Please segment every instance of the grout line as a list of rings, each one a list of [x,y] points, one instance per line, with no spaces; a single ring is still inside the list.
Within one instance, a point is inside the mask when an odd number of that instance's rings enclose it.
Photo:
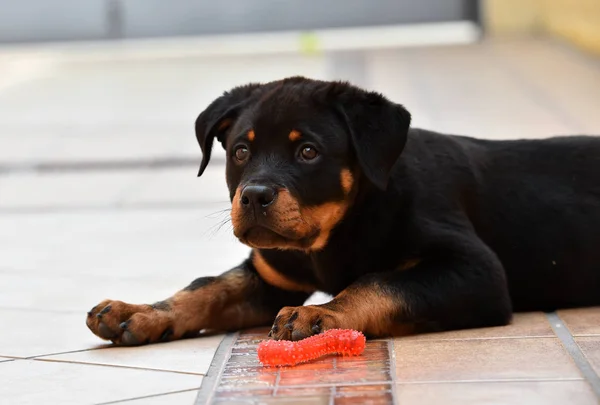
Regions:
[[[230,204],[230,201],[214,201],[186,200],[188,201],[176,202],[157,201],[155,202],[138,202],[118,204],[118,203],[99,204],[69,205],[62,204],[29,206],[9,205],[0,206],[0,216],[8,214],[13,215],[23,214],[28,215],[33,214],[46,215],[44,214],[66,213],[71,214],[83,212],[104,212],[146,210],[183,210],[200,211],[202,207],[219,206],[223,204]]]
[[[560,382],[585,381],[583,377],[568,377],[564,378],[531,378],[483,379],[461,380],[434,380],[393,382],[389,380],[385,380],[362,382],[325,383],[323,384],[296,384],[287,386],[280,387],[286,389],[295,388],[331,388],[336,385],[345,387],[387,385],[406,385],[429,384],[454,384],[477,383],[512,383],[516,382],[520,383],[533,382]],[[228,392],[234,392],[245,393],[250,392],[254,389],[243,388],[235,389],[225,390]]]
[[[44,354],[33,355],[33,356],[22,357],[22,359],[33,360],[44,357],[56,356],[60,355],[76,353],[84,352],[89,351],[93,351],[102,349],[107,348],[109,344],[107,344],[107,345],[82,349],[68,351],[45,354]]]
[[[59,352],[44,354],[39,354],[27,356],[20,356],[8,355],[0,353],[0,357],[4,357],[13,359],[18,360],[34,360],[38,358],[67,354],[77,353],[89,351],[99,350],[104,348],[107,346],[100,346],[98,347],[94,347],[83,349],[74,350]],[[86,364],[88,363],[83,363]]]
[[[582,374],[587,381],[598,398],[600,398],[600,379],[574,339],[569,330],[556,312],[554,312],[545,314],[552,328],[568,353],[571,357]]]
[[[338,384],[336,384],[332,386],[330,390],[330,400],[329,405],[334,405],[335,401],[335,397],[337,392],[337,388]],[[337,357],[334,357],[332,361],[332,364],[333,370],[337,370]]]
[[[392,382],[391,392],[392,398],[392,403],[395,404],[397,403],[396,398],[398,397],[397,392],[397,385],[398,383],[396,371],[396,366],[395,343],[395,339],[389,339],[388,344],[388,349],[390,364],[390,371],[389,371]]]
[[[318,384],[302,384],[284,385],[279,387],[283,389],[308,388],[331,388],[335,386],[339,386],[350,387],[358,386],[387,385],[392,384],[392,382],[388,380],[378,380],[380,381],[357,382],[337,382]],[[225,391],[232,392],[247,392],[253,390],[246,388],[241,388],[239,389],[230,389]],[[263,389],[261,388],[255,388],[258,389]]]
[[[331,387],[329,395],[330,395],[330,398],[328,404],[330,405],[334,405],[335,401],[335,399],[336,387],[334,386],[332,387]]]
[[[217,388],[226,365],[231,355],[231,351],[239,335],[240,332],[226,335],[221,342],[215,354],[207,372],[203,380],[196,399],[195,404],[200,405],[209,404],[212,400]]]
[[[279,388],[279,384],[281,379],[281,369],[282,368],[278,367],[276,373],[276,379],[275,379],[273,391],[272,396],[274,396],[276,395]]]
[[[105,405],[125,403],[135,400],[146,399],[165,396],[175,394],[183,393],[187,392],[196,391],[199,389],[197,388],[192,388],[190,389],[180,390],[169,392],[157,394],[138,397],[135,397],[126,399],[107,402],[97,403],[94,405]]]
[[[142,367],[121,365],[96,363],[77,361],[70,361],[54,359],[50,359],[37,357],[29,360],[36,361],[58,363],[75,364],[80,365],[95,366],[115,368],[131,369],[136,370],[151,371],[165,373],[183,374],[186,375],[202,376],[206,375],[204,373],[190,372],[172,370]]]
[[[471,341],[492,340],[529,339],[554,339],[556,336],[544,335],[537,336],[533,335],[528,335],[526,336],[502,336],[480,337],[451,338],[433,338],[429,339],[409,338],[405,339],[401,338],[395,338],[402,340],[402,343],[409,343],[416,342],[420,343],[439,342],[464,341]]]
[[[443,380],[405,381],[394,384],[396,385],[403,385],[436,384],[459,384],[482,383],[496,383],[500,384],[505,383],[520,383],[543,382],[561,382],[584,381],[584,378],[578,377],[568,377],[566,378],[543,378],[539,379],[533,378],[525,378],[521,379],[517,378],[497,379],[481,379],[459,380]]]
[[[195,167],[199,165],[199,159],[177,156],[169,156],[160,158],[114,159],[46,161],[36,162],[8,162],[4,163],[0,162],[0,174],[5,173],[13,174],[20,173],[52,174],[75,173],[95,171],[104,172],[134,170],[136,171],[143,170],[151,171],[178,168],[191,166]],[[225,161],[222,157],[216,156],[210,163],[225,165]]]

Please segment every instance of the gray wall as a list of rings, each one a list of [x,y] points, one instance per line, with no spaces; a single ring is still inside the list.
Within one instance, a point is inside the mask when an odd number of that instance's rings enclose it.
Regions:
[[[392,24],[465,20],[473,18],[476,0],[0,0],[0,42],[75,40],[114,38],[129,38],[250,32]]]
[[[106,0],[0,0],[0,41],[5,42],[40,41],[46,41],[99,39],[106,37],[107,31]]]

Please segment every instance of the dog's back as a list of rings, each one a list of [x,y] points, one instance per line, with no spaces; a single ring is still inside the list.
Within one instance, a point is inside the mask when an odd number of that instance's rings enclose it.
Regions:
[[[515,310],[534,310],[600,304],[600,137],[573,136],[534,140],[500,141],[484,141],[455,136],[452,140],[466,150],[469,157],[468,168],[477,185],[463,194],[467,213],[477,233],[499,257],[507,273],[511,296]]]

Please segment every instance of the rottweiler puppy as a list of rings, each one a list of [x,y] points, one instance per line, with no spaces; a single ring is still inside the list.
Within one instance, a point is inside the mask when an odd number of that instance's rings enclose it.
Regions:
[[[410,128],[411,116],[405,107],[346,83],[320,81],[294,77],[274,82],[237,87],[225,93],[200,114],[195,125],[197,139],[203,154],[199,175],[207,168],[215,139],[227,151],[226,176],[232,204],[231,216],[235,237],[253,249],[247,261],[217,277],[201,277],[170,298],[151,305],[136,305],[105,299],[87,314],[87,326],[98,336],[121,345],[134,345],[171,340],[198,334],[200,330],[230,331],[272,323],[271,338],[298,340],[331,328],[352,328],[374,337],[509,324],[513,311],[534,311],[600,304],[600,137],[559,137],[542,140],[488,141]],[[301,306],[313,291],[324,291],[336,297],[325,305]]]

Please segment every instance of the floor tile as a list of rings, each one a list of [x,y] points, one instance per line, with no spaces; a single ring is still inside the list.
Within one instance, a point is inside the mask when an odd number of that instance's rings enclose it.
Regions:
[[[0,198],[0,208],[20,208],[52,206],[75,207],[87,204],[95,205],[115,203],[124,191],[136,184],[139,174],[135,173],[114,172],[103,173],[90,172],[86,173],[67,173],[55,175],[37,174],[10,174],[0,178],[0,187],[2,191]]]
[[[292,367],[263,367],[258,360],[256,350],[257,346],[266,336],[267,328],[258,328],[251,331],[245,331],[238,336],[231,350],[231,355],[224,366],[222,375],[217,383],[214,396],[218,403],[241,403],[245,401],[254,401],[258,403],[317,403],[362,404],[360,403],[389,404],[391,399],[391,363],[389,357],[389,340],[369,340],[362,355],[350,357],[329,356]]]
[[[382,405],[393,405],[393,400],[392,387],[388,384],[381,385],[348,386],[336,387],[335,393],[333,396],[333,403],[336,404],[347,405],[354,404],[359,405],[363,404]]]
[[[396,339],[400,343],[404,341],[417,340],[421,341],[426,340],[446,340],[469,339],[511,338],[530,337],[554,337],[555,335],[545,315],[539,311],[532,313],[525,313],[515,314],[512,323],[506,326],[474,329],[425,334],[404,337]]]
[[[0,309],[0,324],[10,325],[10,333],[0,334],[0,355],[15,357],[29,357],[71,351],[88,349],[100,346],[102,341],[93,335],[85,325],[85,313],[80,315],[49,312],[41,312]]]
[[[7,403],[14,404],[50,403],[55,404],[86,404],[106,402],[176,391],[197,388],[201,383],[201,376],[184,374],[110,367],[85,365],[29,360],[20,360],[0,364],[0,398]]]
[[[116,403],[124,405],[191,405],[195,404],[195,401],[198,394],[198,390],[188,390],[190,391],[179,392],[135,399],[121,401]]]
[[[395,341],[396,374],[398,382],[419,381],[450,381],[491,380],[581,378],[580,373],[558,339],[552,338],[539,338],[535,339],[495,339],[473,340],[423,341]]]
[[[591,308],[583,308],[564,310],[558,311],[558,315],[563,321],[573,336],[590,335],[600,335],[600,307],[593,307]]]
[[[561,120],[569,126],[573,133],[589,133],[598,132],[600,125],[600,117],[596,113],[598,105],[598,100],[596,96],[600,91],[600,72],[596,59],[569,47],[550,40],[532,41],[513,41],[500,41],[490,44],[496,56],[493,61],[509,70],[521,82],[528,93],[536,93],[541,103],[545,104],[546,108],[555,109]],[[549,77],[562,77],[566,80],[560,80],[551,86],[547,85]]]
[[[204,275],[217,275],[241,263],[248,255],[250,249],[237,241],[230,230],[228,222],[219,230],[223,220],[223,207],[208,206],[184,210],[166,209],[58,212],[43,214],[0,214],[0,243],[3,247],[0,268],[14,269],[19,271],[30,270],[51,276],[57,275],[80,276],[90,275],[133,280],[142,278],[159,283],[183,275],[181,288],[197,277]]]
[[[492,47],[481,43],[470,46],[462,46],[406,49],[399,53],[393,50],[374,53],[372,59],[373,72],[372,79],[377,88],[404,105],[413,113],[416,126],[425,126],[431,130],[493,139],[536,138],[563,133],[572,133],[578,129],[560,119],[560,114],[550,108],[534,93],[515,77]],[[556,53],[547,57],[544,63],[564,56]],[[507,116],[515,117],[511,122],[497,123]],[[511,55],[511,62],[520,59],[518,55]],[[425,114],[426,120],[421,121],[420,114]],[[542,75],[547,81],[548,76]],[[456,94],[462,94],[457,99]]]
[[[148,369],[189,373],[203,374],[207,372],[213,357],[222,339],[222,335],[196,338],[160,344],[137,347],[111,347],[103,349],[44,357],[44,359],[76,363],[96,364],[101,365],[124,366]]]
[[[188,167],[159,171],[148,171],[140,177],[134,186],[128,191],[122,193],[119,202],[123,204],[175,203],[180,204],[186,203],[197,204],[209,202],[220,203],[225,207],[229,207],[229,192],[225,180],[225,165],[220,162],[216,162],[208,167],[201,178],[197,178],[197,167]],[[224,214],[229,215],[228,211]]]
[[[437,405],[441,403],[445,405],[495,405],[516,404],[539,405],[561,405],[566,404],[589,405],[597,405],[598,401],[586,381],[528,381],[526,382],[501,382],[414,384],[404,384],[396,386],[396,400],[399,405]]]
[[[116,277],[104,277],[100,275],[74,275],[46,274],[28,271],[8,271],[4,272],[0,270],[0,310],[8,309],[23,310],[30,312],[62,312],[77,315],[85,321],[85,313],[101,301],[107,298],[116,299],[133,303],[152,303],[170,296],[196,278],[194,275],[182,276],[173,276],[171,281],[164,281],[159,278],[153,279],[151,276],[141,280],[123,279]]]
[[[596,373],[600,375],[600,336],[584,336],[580,337],[574,337],[577,344],[581,349],[585,356],[591,364],[594,369]]]

